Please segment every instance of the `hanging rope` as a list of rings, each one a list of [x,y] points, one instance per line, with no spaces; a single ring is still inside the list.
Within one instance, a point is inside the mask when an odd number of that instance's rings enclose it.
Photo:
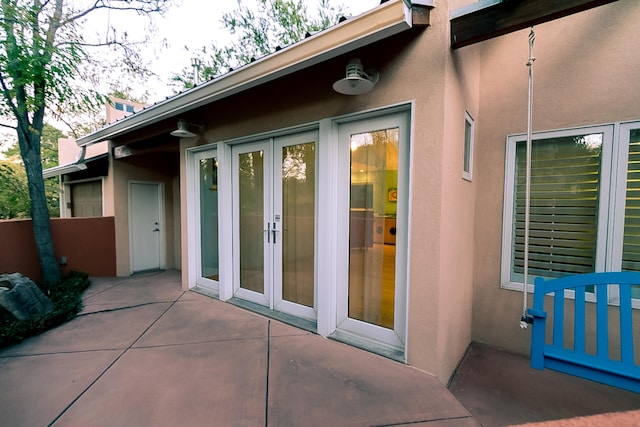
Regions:
[[[524,242],[524,268],[523,291],[523,313],[520,323],[520,327],[525,331],[528,327],[529,319],[527,315],[528,299],[527,286],[528,288],[529,252],[530,218],[531,176],[531,162],[532,140],[532,122],[533,100],[533,66],[535,59],[533,49],[534,48],[535,34],[532,26],[529,36],[529,59],[527,63],[528,71],[528,105],[527,128],[526,154],[525,203],[525,219]]]

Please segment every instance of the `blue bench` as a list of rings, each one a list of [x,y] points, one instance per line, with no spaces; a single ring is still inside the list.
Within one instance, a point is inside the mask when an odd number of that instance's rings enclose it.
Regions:
[[[535,284],[533,308],[526,310],[532,318],[533,325],[531,355],[531,367],[538,369],[547,368],[640,393],[640,367],[634,361],[634,336],[640,340],[640,331],[633,332],[632,285],[640,285],[640,272],[610,272],[585,274],[553,279],[536,278]],[[619,326],[620,346],[619,357],[611,358],[610,353],[609,333],[610,335],[608,291],[609,286],[619,286]],[[573,349],[565,348],[565,290],[573,290],[575,298],[573,317],[574,323]],[[586,295],[593,295],[595,290],[595,355],[586,352],[587,306]],[[544,309],[545,296],[553,292],[553,323],[551,344],[545,344],[547,313]]]

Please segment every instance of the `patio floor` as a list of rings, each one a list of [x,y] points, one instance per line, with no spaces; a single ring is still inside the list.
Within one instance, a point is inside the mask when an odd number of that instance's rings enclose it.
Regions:
[[[449,389],[433,377],[400,363],[324,338],[222,302],[180,288],[180,272],[170,271],[122,278],[96,278],[85,294],[85,307],[81,315],[69,323],[20,344],[0,350],[0,424],[10,426],[335,426],[495,426],[563,419],[578,416],[607,413],[604,425],[640,425],[640,412],[619,412],[640,409],[640,396],[549,371],[531,371],[526,358],[475,345],[471,347]]]

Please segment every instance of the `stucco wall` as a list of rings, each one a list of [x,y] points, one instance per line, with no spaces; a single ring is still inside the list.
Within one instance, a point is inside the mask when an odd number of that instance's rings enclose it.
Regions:
[[[465,111],[473,118],[476,126],[481,119],[479,115],[479,55],[474,50],[454,51],[448,57],[446,72],[445,117],[444,121],[445,137],[443,141],[443,178],[440,250],[441,248],[441,269],[439,306],[441,311],[438,338],[438,356],[440,363],[441,376],[445,378],[453,372],[471,341],[471,331],[472,313],[468,308],[472,306],[473,290],[473,270],[475,205],[477,184],[475,178],[470,181],[463,179],[463,169],[465,126]]]
[[[112,160],[109,183],[105,192],[113,190],[114,210],[116,221],[116,244],[118,256],[117,263],[117,276],[125,276],[131,274],[129,236],[129,203],[128,194],[130,181],[145,181],[162,183],[164,187],[164,224],[163,231],[165,251],[164,256],[166,269],[179,268],[181,263],[180,259],[179,238],[177,242],[174,225],[179,226],[180,218],[175,218],[180,211],[174,207],[174,202],[179,205],[180,201],[174,199],[180,193],[176,188],[179,167],[178,162],[178,155],[169,155],[165,153],[158,154],[146,156],[142,155],[118,160]]]
[[[640,71],[640,57],[637,53],[637,23],[640,18],[640,3],[634,0],[621,0],[610,4],[535,27],[534,103],[533,130],[539,131],[640,119],[640,86],[637,82]],[[522,310],[522,293],[500,289],[500,268],[506,135],[526,132],[528,36],[529,29],[518,32],[463,49],[478,52],[482,62],[480,84],[481,90],[475,172],[477,189],[475,244],[473,340],[528,354],[530,337],[529,332],[522,332],[518,325]]]

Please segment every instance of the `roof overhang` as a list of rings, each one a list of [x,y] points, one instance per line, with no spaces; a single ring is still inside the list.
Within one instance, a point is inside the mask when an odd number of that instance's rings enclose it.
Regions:
[[[217,78],[149,107],[77,140],[78,146],[83,146],[109,140],[233,95],[282,77],[407,30],[412,27],[412,8],[409,0],[391,0],[362,15],[347,20],[337,25]],[[421,0],[413,3],[420,6],[432,7],[432,0]]]
[[[67,174],[80,171],[87,169],[87,165],[83,162],[79,162],[77,163],[73,163],[71,164],[58,166],[47,169],[43,171],[43,177],[45,179]]]
[[[82,156],[72,164],[62,165],[43,170],[43,177],[45,179],[74,173],[84,171],[88,169],[94,171],[99,162],[104,159],[108,159],[108,153],[102,153],[89,158],[85,158]]]

